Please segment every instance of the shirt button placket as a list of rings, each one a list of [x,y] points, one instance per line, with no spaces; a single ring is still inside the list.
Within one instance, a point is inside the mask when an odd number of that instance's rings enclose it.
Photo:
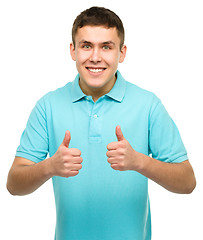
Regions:
[[[101,141],[101,120],[99,114],[98,116],[98,112],[99,108],[98,103],[94,103],[92,107],[92,112],[90,116],[90,122],[89,137],[89,141],[93,143],[100,143]]]

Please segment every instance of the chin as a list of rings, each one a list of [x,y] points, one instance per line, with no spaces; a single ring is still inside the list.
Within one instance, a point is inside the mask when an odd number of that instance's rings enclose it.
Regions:
[[[101,88],[106,84],[102,83],[89,83],[88,85],[90,88],[97,89]]]

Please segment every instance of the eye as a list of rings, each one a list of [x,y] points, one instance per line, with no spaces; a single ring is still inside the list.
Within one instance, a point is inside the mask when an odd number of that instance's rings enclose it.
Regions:
[[[105,50],[109,50],[111,48],[107,45],[104,45],[103,48]]]
[[[92,47],[89,45],[83,45],[82,49],[83,48],[86,49],[90,49]]]

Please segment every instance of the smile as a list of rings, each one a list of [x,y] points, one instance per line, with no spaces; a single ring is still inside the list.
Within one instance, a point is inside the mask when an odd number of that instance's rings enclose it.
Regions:
[[[93,68],[87,67],[87,68],[90,72],[97,73],[104,71],[106,68]]]

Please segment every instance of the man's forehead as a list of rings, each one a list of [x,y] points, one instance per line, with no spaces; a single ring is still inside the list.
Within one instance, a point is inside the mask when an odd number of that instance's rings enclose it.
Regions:
[[[76,34],[76,41],[82,42],[80,41],[95,42],[114,42],[119,39],[116,28],[108,28],[104,26],[85,26],[83,27],[78,29],[77,33]]]
[[[116,45],[116,43],[110,40],[109,41],[101,42],[99,40],[99,44],[100,43],[108,45]],[[80,41],[79,40],[79,44],[93,44],[93,42],[83,39]]]

